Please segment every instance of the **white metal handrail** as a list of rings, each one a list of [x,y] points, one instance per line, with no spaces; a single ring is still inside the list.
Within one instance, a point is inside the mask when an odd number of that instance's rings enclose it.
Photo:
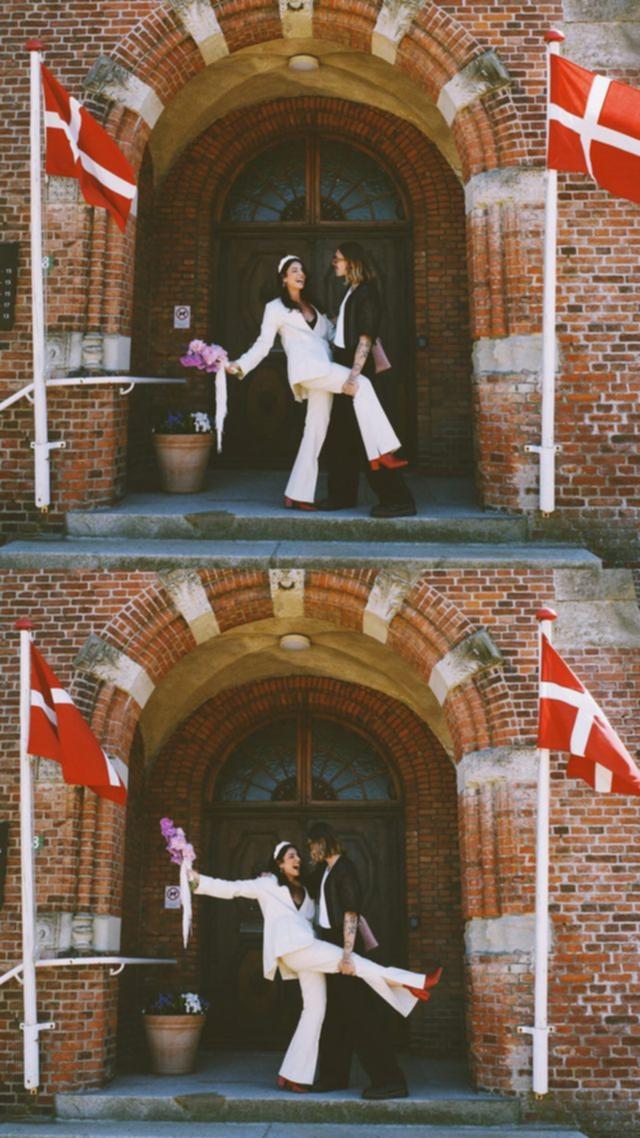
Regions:
[[[136,385],[166,384],[183,385],[188,382],[185,378],[159,377],[144,377],[123,375],[107,376],[92,376],[65,377],[47,380],[46,388],[70,386],[87,386],[111,384],[122,384],[121,394],[128,394]],[[31,395],[34,389],[34,382],[13,393],[0,403],[0,412],[4,410],[22,398],[26,398],[31,402]]]
[[[177,964],[177,958],[142,958],[111,955],[107,956],[44,958],[35,961],[35,968],[87,965],[118,965],[118,967],[111,971],[111,975],[117,975],[126,967],[130,965],[156,965]],[[21,982],[20,975],[23,970],[23,964],[21,963],[0,976],[0,986],[14,978]]]

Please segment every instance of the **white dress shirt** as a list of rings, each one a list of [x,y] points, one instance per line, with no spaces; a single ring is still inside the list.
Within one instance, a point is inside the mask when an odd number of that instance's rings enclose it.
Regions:
[[[351,286],[343,298],[337,318],[334,342],[335,347],[345,349],[344,324],[345,307],[349,298],[353,292],[353,288]]]
[[[319,899],[318,914],[318,924],[320,928],[330,929],[331,927],[325,896],[325,884],[332,867],[333,866],[327,865],[321,882]]]

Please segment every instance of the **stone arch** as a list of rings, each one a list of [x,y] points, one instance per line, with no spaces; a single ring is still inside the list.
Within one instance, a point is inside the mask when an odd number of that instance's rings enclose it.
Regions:
[[[425,719],[439,704],[451,736],[447,748],[455,762],[464,752],[514,743],[519,739],[518,721],[502,670],[503,660],[488,634],[422,576],[404,572],[333,570],[300,571],[180,570],[159,575],[111,621],[100,636],[90,636],[78,656],[74,695],[109,752],[124,761],[143,711],[151,701],[161,706],[163,686],[173,682],[183,661],[195,652],[221,651],[220,645],[244,629],[253,627],[275,638],[293,624],[299,631],[312,624],[319,634],[328,627],[352,634],[368,648],[399,657],[429,694],[431,712],[421,711]],[[226,670],[226,663],[214,691],[236,680],[237,672]],[[152,754],[162,742],[163,735],[154,736]],[[296,670],[287,660],[291,675]]]

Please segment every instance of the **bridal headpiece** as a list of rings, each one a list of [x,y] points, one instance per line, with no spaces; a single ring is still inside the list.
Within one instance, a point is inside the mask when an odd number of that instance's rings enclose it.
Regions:
[[[280,272],[287,261],[291,261],[295,260],[299,261],[301,260],[297,255],[287,254],[280,261],[278,265],[278,272]]]

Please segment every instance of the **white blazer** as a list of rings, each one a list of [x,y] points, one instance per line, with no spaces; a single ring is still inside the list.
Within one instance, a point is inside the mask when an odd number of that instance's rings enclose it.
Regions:
[[[326,316],[320,313],[312,330],[300,310],[289,308],[278,297],[266,305],[259,335],[254,343],[236,362],[245,375],[256,368],[269,352],[278,333],[287,357],[289,383],[297,402],[307,398],[307,393],[300,385],[302,381],[320,378],[330,371],[332,359],[329,343],[333,335],[333,326]]]
[[[273,981],[278,965],[283,979],[297,979],[297,974],[288,969],[282,958],[286,954],[307,946],[315,940],[312,924],[315,907],[306,890],[301,908],[297,909],[287,886],[280,886],[273,875],[247,880],[230,881],[201,875],[196,893],[222,899],[245,898],[258,901],[264,918],[263,949],[263,964],[264,976]]]

